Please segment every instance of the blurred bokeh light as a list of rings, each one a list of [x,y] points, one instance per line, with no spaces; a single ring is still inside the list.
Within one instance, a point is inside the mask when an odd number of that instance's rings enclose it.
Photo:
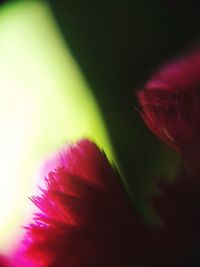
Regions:
[[[28,198],[36,189],[39,182],[35,176],[40,163],[46,155],[57,149],[66,142],[75,140],[82,137],[90,137],[105,149],[106,153],[113,158],[113,154],[101,115],[88,86],[62,38],[49,7],[46,3],[38,1],[16,1],[1,6],[0,11],[0,173],[0,251],[6,251],[16,244],[17,237],[21,234],[20,225],[24,225],[26,220],[32,211],[31,204]]]

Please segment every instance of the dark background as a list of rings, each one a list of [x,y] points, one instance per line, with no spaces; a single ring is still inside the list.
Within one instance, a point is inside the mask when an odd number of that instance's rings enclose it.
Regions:
[[[143,0],[123,1],[87,1],[83,0],[75,1],[50,0],[52,10],[72,52],[80,66],[98,101],[103,114],[118,158],[123,172],[138,208],[143,211],[143,199],[150,190],[154,178],[172,176],[175,171],[176,156],[163,145],[148,131],[135,108],[138,106],[135,92],[142,87],[150,75],[164,62],[178,55],[192,46],[198,44],[200,33],[200,5],[198,1],[147,1]]]

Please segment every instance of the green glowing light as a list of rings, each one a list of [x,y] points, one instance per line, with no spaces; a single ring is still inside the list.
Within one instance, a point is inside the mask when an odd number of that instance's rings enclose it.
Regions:
[[[99,146],[103,147],[109,157],[113,159],[113,154],[103,122],[96,103],[83,76],[65,44],[51,14],[48,5],[37,1],[16,1],[0,8],[0,170],[1,174],[0,179],[0,250],[7,251],[20,233],[19,225],[23,225],[26,217],[30,216],[31,206],[28,197],[36,188],[35,174],[40,163],[47,154],[55,150],[68,141],[72,141],[84,137],[91,137]]]

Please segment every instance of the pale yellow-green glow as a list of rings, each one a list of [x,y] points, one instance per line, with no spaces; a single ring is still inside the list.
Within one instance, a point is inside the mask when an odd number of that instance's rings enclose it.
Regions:
[[[0,251],[8,251],[20,235],[20,225],[24,224],[31,211],[29,197],[36,187],[35,174],[40,163],[49,153],[55,150],[65,143],[83,137],[90,137],[105,150],[108,155],[113,158],[113,154],[103,122],[95,101],[77,65],[73,59],[60,34],[52,16],[49,8],[46,4],[35,1],[16,1],[16,2],[0,8]]]

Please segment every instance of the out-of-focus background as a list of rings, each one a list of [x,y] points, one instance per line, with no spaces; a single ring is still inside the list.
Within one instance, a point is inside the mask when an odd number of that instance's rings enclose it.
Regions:
[[[142,87],[153,72],[169,59],[198,44],[200,32],[199,2],[195,1],[156,0],[148,1],[141,0],[123,1],[64,1],[60,0],[40,1],[28,0],[4,1],[0,7],[0,166],[1,170],[0,187],[0,250],[10,250],[11,238],[17,239],[19,226],[25,222],[30,215],[30,207],[28,197],[33,192],[37,191],[36,184],[40,184],[38,172],[39,165],[48,155],[56,150],[66,142],[70,142],[82,137],[90,137],[101,147],[105,150],[108,156],[119,168],[136,208],[150,221],[152,217],[144,199],[148,197],[153,187],[153,181],[157,178],[171,178],[176,170],[177,160],[176,156],[156,139],[146,128],[139,115],[136,91]]]

